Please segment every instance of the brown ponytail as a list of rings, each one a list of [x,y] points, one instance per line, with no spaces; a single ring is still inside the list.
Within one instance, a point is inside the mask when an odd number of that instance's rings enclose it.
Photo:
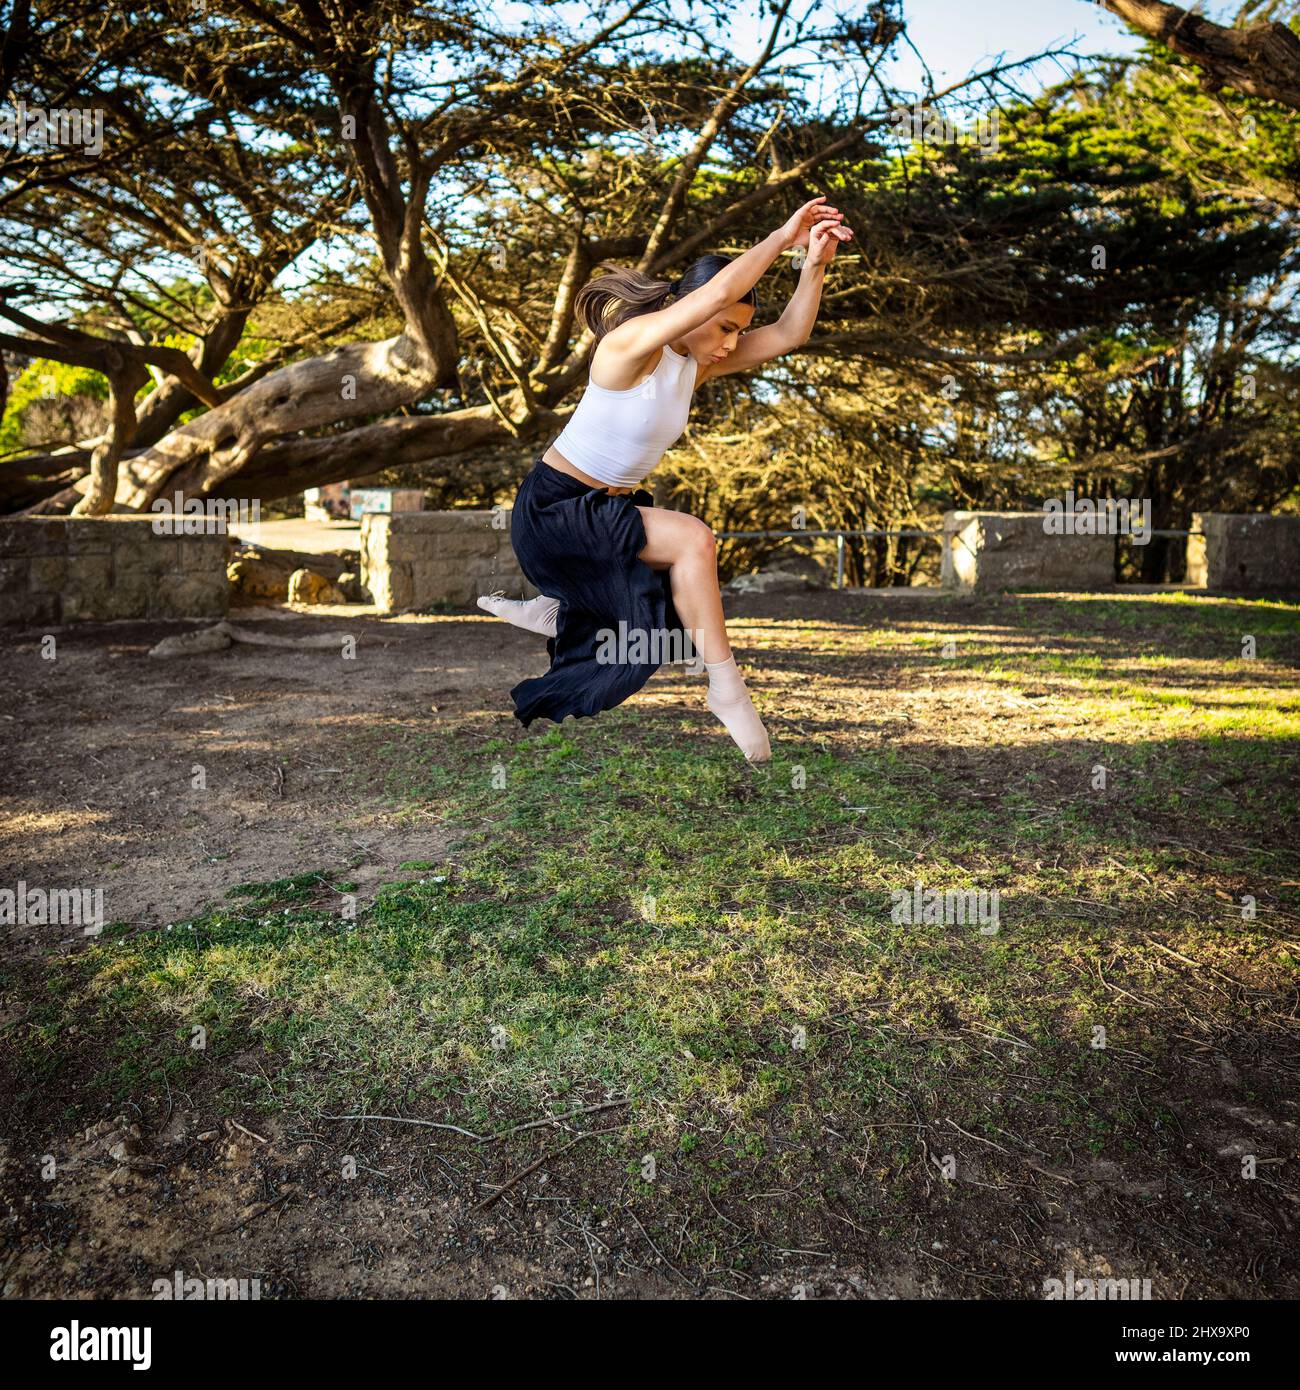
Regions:
[[[615,265],[583,286],[575,296],[575,312],[598,340],[629,318],[659,310],[675,297],[680,298],[700,287],[729,264],[728,258],[713,253],[698,257],[676,280],[662,280],[635,270]],[[739,300],[758,308],[757,292],[752,288]]]
[[[614,266],[609,272],[599,275],[581,288],[575,299],[575,311],[597,340],[629,318],[662,309],[669,300],[680,282],[658,279],[632,269]]]

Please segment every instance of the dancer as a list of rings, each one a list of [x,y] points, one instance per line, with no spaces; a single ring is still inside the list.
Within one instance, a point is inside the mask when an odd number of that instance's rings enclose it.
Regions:
[[[590,281],[577,295],[574,307],[596,339],[587,389],[562,432],[536,460],[518,490],[511,517],[511,539],[521,570],[541,594],[528,601],[507,600],[499,593],[479,598],[479,605],[512,624],[546,636],[551,665],[546,675],[522,681],[511,690],[516,716],[526,728],[537,718],[589,717],[617,705],[641,688],[661,663],[654,652],[680,643],[699,652],[710,679],[706,702],[749,761],[769,761],[771,743],[732,655],[723,614],[713,533],[705,523],[682,512],[659,508],[640,484],[685,429],[694,388],[711,377],[753,368],[799,347],[807,339],[819,309],[825,265],[853,234],[823,195],[804,204],[783,226],[737,258],[703,255],[672,283],[618,267]],[[798,287],[777,322],[746,334],[758,306],[754,286],[783,250],[807,248]],[[615,633],[631,639],[627,650],[650,659],[608,659]]]

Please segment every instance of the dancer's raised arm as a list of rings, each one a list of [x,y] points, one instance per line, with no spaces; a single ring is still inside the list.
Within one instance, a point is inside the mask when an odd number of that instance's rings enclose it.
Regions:
[[[612,329],[601,340],[602,354],[612,367],[639,362],[674,340],[678,340],[747,295],[783,250],[807,243],[811,230],[820,223],[838,224],[844,215],[828,205],[824,194],[803,205],[779,228],[697,288],[662,309],[635,315]]]
[[[722,361],[704,365],[700,369],[696,384],[713,377],[747,370],[792,351],[807,341],[819,311],[826,265],[832,260],[841,241],[850,241],[854,235],[850,228],[826,219],[813,226],[806,240],[808,250],[797,287],[777,321],[740,336],[734,351]]]

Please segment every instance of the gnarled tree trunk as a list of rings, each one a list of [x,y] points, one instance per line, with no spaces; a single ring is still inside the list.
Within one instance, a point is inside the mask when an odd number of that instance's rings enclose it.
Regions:
[[[419,400],[432,387],[436,377],[434,366],[405,334],[381,342],[350,345],[320,357],[295,362],[263,378],[238,395],[178,429],[127,462],[121,470],[116,499],[119,509],[144,510],[161,493],[205,494],[239,472],[273,439],[359,417],[379,415]]]
[[[109,380],[109,424],[104,438],[92,453],[85,494],[73,508],[74,515],[101,515],[113,510],[117,487],[119,463],[124,447],[132,438],[136,424],[135,395],[149,380],[148,371],[139,361],[122,358],[120,353],[110,352]]]

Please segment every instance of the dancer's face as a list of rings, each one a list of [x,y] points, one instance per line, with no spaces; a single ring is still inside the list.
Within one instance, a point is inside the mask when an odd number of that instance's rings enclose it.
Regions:
[[[754,316],[754,307],[747,303],[739,302],[730,306],[684,336],[683,341],[688,352],[699,363],[706,364],[723,359],[735,351],[740,336],[748,327]]]

